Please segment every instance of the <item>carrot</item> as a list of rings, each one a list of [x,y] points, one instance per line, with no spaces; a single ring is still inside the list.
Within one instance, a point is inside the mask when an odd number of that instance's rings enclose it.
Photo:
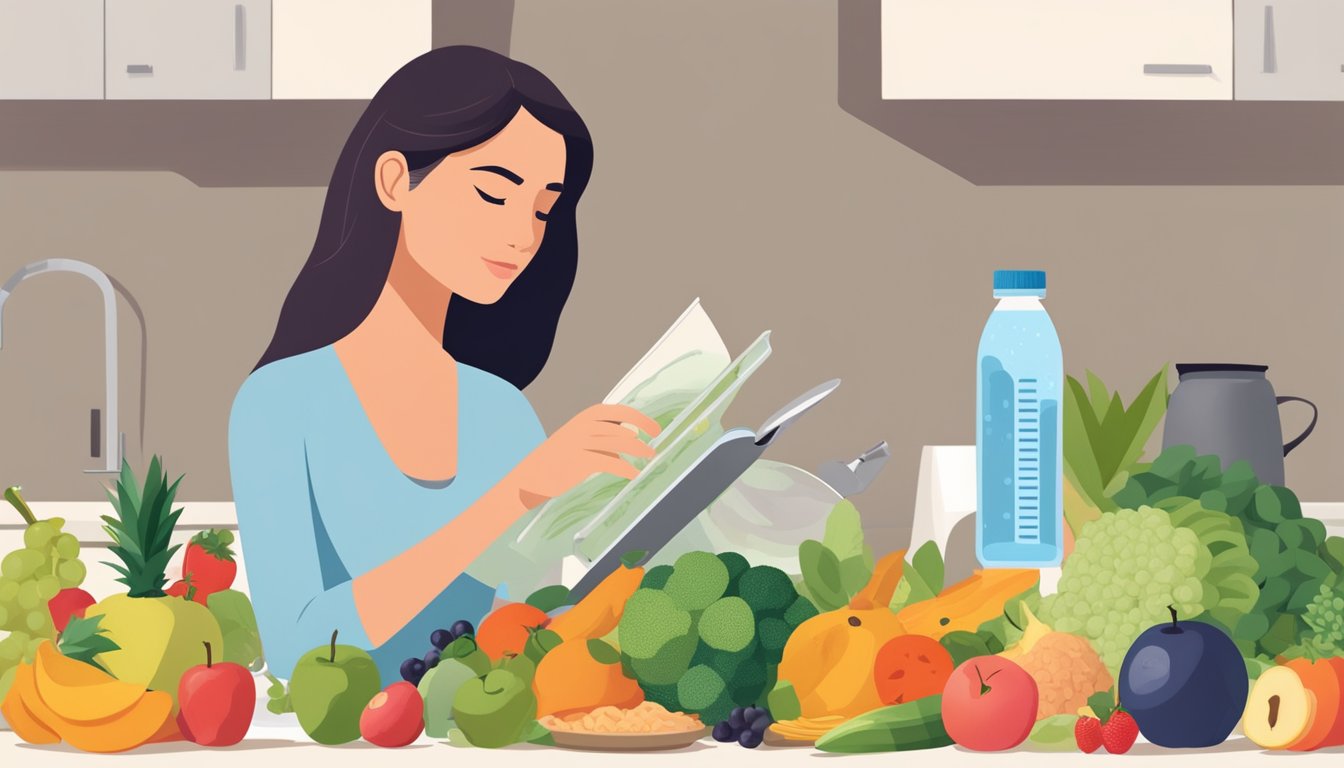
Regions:
[[[1295,751],[1312,751],[1327,745],[1329,738],[1335,731],[1339,720],[1341,691],[1338,670],[1327,660],[1310,661],[1298,657],[1284,664],[1298,674],[1307,690],[1311,692],[1316,701],[1315,714],[1305,733],[1292,743],[1287,748]]]
[[[593,639],[602,637],[611,632],[619,623],[626,601],[638,589],[645,573],[642,567],[627,567],[622,565],[602,580],[590,593],[571,608],[551,621],[548,627],[566,641],[577,639]]]

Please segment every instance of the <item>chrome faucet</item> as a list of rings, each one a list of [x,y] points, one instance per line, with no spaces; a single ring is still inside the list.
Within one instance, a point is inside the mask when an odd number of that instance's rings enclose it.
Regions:
[[[101,451],[106,461],[104,469],[84,470],[93,474],[119,473],[124,450],[124,434],[118,430],[117,321],[116,296],[111,282],[103,271],[85,262],[69,259],[48,259],[30,264],[22,268],[0,287],[0,346],[3,346],[3,308],[15,287],[21,282],[35,275],[51,272],[69,272],[85,276],[97,285],[103,295],[105,328],[105,371],[106,377],[105,446]],[[98,420],[95,410],[93,425],[94,458],[98,456],[97,445]]]

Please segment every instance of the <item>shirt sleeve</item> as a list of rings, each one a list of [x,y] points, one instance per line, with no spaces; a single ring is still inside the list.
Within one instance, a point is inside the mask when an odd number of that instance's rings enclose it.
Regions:
[[[365,648],[373,647],[355,607],[351,577],[333,553],[311,492],[301,409],[284,400],[255,372],[238,392],[230,417],[228,443],[231,480],[246,572],[268,667],[273,674],[287,678],[302,653],[325,642],[333,630],[339,630],[339,642]]]

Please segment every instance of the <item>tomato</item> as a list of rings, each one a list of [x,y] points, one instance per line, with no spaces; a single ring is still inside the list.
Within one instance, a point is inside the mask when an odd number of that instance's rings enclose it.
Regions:
[[[874,675],[878,695],[884,705],[899,704],[942,693],[947,681],[953,670],[952,656],[937,640],[921,635],[901,635],[890,640],[880,649],[876,657]]]

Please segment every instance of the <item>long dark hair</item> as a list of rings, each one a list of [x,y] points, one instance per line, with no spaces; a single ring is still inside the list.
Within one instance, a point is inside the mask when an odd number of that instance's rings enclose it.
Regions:
[[[532,261],[497,303],[483,306],[454,295],[444,321],[444,347],[457,361],[491,372],[522,389],[539,374],[549,356],[561,312],[570,292],[577,268],[576,204],[590,177],[593,157],[592,142],[585,124],[554,84],[536,69],[480,47],[454,46],[432,50],[403,65],[376,93],[353,129],[337,161],[327,193],[314,246],[284,302],[272,340],[255,368],[329,345],[353,331],[370,313],[387,280],[399,233],[400,214],[387,209],[378,198],[373,183],[375,162],[381,154],[392,149],[404,153],[411,171],[425,170],[449,154],[479,145],[503,129],[521,108],[564,137],[567,152],[563,192],[550,212],[542,244]]]

